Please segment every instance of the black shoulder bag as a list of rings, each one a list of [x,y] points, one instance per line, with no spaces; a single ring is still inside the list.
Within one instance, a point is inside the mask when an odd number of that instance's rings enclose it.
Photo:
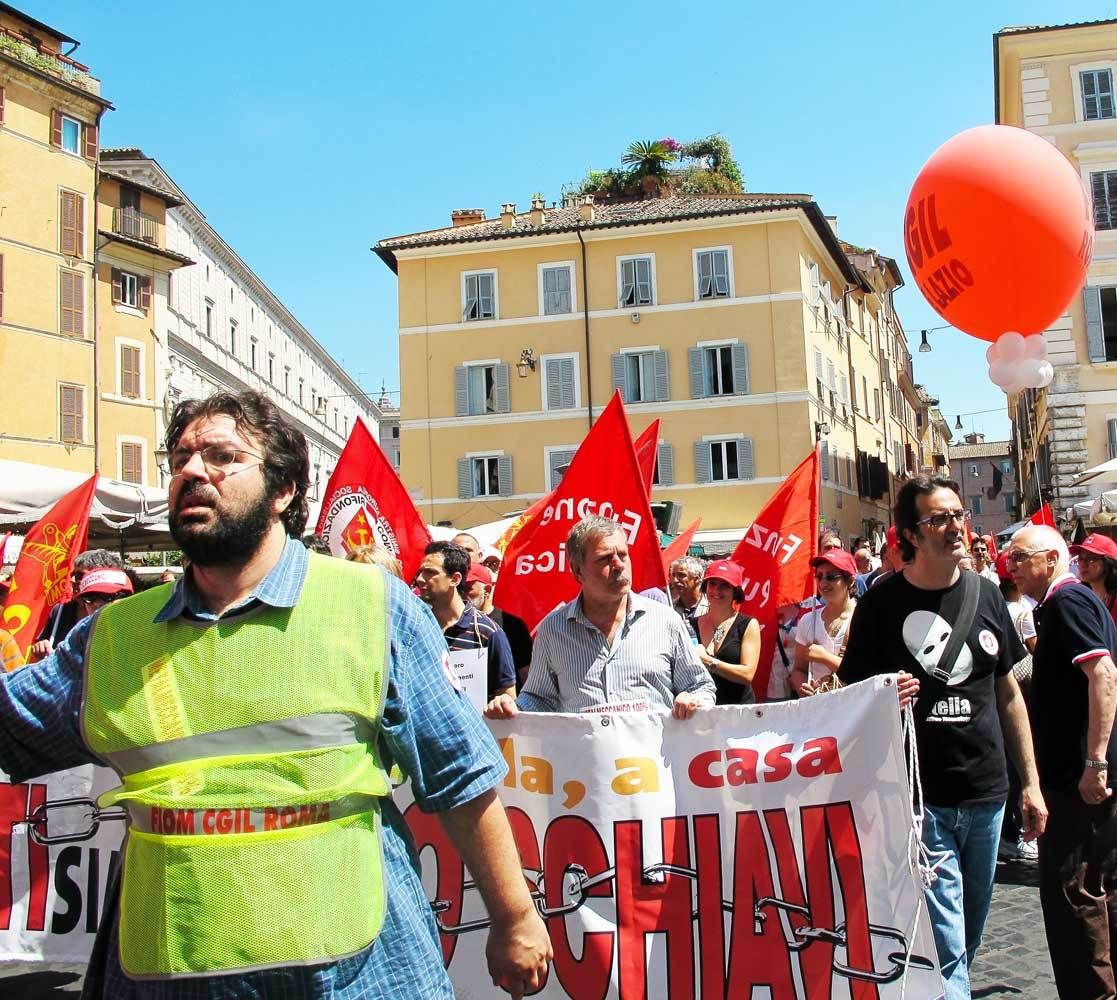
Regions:
[[[973,626],[980,595],[980,577],[974,572],[962,571],[962,601],[959,614],[952,628],[951,633],[940,659],[934,667],[924,668],[932,677],[944,684],[948,683],[956,660]]]

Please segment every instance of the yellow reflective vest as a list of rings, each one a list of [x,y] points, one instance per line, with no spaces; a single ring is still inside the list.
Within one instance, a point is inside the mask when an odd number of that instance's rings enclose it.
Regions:
[[[377,747],[388,666],[388,583],[373,567],[313,555],[295,608],[262,607],[234,620],[153,622],[170,595],[169,584],[107,606],[96,620],[89,641],[81,718],[86,744],[117,771],[122,784],[100,796],[99,804],[126,806],[130,821],[124,848],[119,937],[121,966],[134,979],[200,976],[333,961],[366,949],[382,928],[385,902],[379,799],[391,790]]]

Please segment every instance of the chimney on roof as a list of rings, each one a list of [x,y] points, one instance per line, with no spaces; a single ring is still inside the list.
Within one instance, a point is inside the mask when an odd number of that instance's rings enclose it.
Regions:
[[[452,218],[452,223],[454,228],[475,224],[484,221],[484,209],[463,209],[453,210],[451,214]]]
[[[500,217],[503,230],[510,230],[514,227],[516,207],[514,203],[504,203],[501,207],[501,213]]]
[[[972,432],[964,435],[963,439],[966,444],[973,445],[984,443],[985,437],[984,433]]]
[[[594,194],[586,194],[581,197],[579,205],[579,215],[582,222],[587,223],[592,223],[595,217]]]
[[[839,236],[839,222],[837,216],[825,216],[827,222],[832,230],[835,237]]]
[[[546,220],[545,209],[545,200],[542,198],[533,198],[531,204],[530,221],[533,228],[541,228],[544,224]]]

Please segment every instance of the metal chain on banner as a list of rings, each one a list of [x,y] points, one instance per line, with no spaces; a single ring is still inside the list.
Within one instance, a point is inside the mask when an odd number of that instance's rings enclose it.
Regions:
[[[781,924],[784,928],[787,948],[798,953],[820,940],[839,949],[849,949],[845,921],[832,928],[810,926],[810,908],[776,897],[765,897],[757,900],[753,908],[753,918],[763,924],[768,918],[770,908],[785,917]],[[936,967],[930,959],[912,953],[912,945],[901,929],[869,923],[870,937],[894,942],[897,947],[885,956],[891,965],[883,970],[858,968],[833,958],[832,972],[847,979],[886,984],[906,976],[907,970],[912,967],[930,971]],[[564,917],[580,909],[589,899],[591,890],[616,878],[615,865],[591,877],[581,865],[571,864],[563,871],[564,897],[569,896],[569,901],[550,907],[545,904],[546,892],[544,872],[532,869],[522,869],[525,880],[534,887],[530,894],[541,918]],[[442,917],[452,906],[450,900],[436,899],[430,903],[440,933],[456,936],[488,928],[491,922],[488,916],[447,926]],[[644,884],[661,884],[669,874],[698,881],[697,869],[661,862],[644,868],[641,874]],[[721,906],[723,912],[733,914],[736,904],[723,898]],[[463,891],[476,891],[476,883],[467,881]],[[803,926],[795,927],[791,916],[803,919]],[[699,918],[695,910],[691,915],[692,921]]]
[[[22,822],[27,825],[31,840],[36,844],[48,846],[83,842],[91,839],[98,833],[101,823],[126,820],[128,813],[121,807],[101,809],[94,800],[86,797],[76,797],[45,802],[37,806]],[[50,834],[48,825],[49,811],[80,808],[81,827],[73,832]]]

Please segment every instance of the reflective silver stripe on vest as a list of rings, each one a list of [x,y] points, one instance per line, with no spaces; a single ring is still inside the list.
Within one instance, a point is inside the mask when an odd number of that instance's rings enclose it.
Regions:
[[[128,804],[130,829],[150,834],[215,836],[279,831],[323,823],[370,811],[376,807],[376,799],[370,796],[352,795],[329,802],[309,803],[300,805],[239,808],[186,809]]]
[[[102,755],[120,775],[130,775],[166,765],[226,756],[255,755],[297,751],[370,742],[376,731],[370,720],[344,713],[320,713],[191,736],[146,746],[110,752]]]

